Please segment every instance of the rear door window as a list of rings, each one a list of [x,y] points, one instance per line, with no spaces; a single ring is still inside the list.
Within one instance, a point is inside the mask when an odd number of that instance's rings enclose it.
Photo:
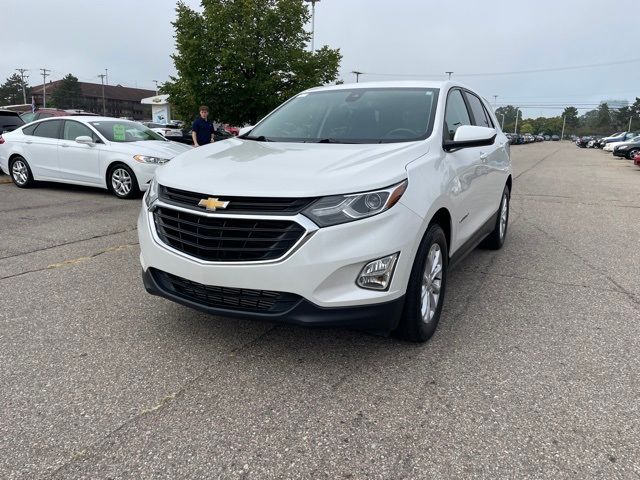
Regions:
[[[492,128],[493,127],[489,118],[488,114],[485,109],[483,105],[481,100],[476,96],[466,91],[466,96],[470,107],[473,118],[474,125],[479,126]]]
[[[33,136],[40,137],[58,139],[62,122],[61,120],[52,120],[50,121],[46,121],[38,124],[34,131]]]

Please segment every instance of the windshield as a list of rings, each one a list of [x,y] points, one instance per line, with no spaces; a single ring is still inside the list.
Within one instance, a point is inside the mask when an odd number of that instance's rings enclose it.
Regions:
[[[107,121],[100,121],[88,122],[96,129],[109,141],[114,142],[131,142],[153,140],[166,141],[163,137],[141,124],[135,122],[119,120]]]
[[[373,88],[369,89],[346,89],[304,93],[298,95],[275,111],[254,128],[246,138],[265,141],[343,143],[385,143],[414,141],[427,138],[432,131],[438,93],[438,89],[416,88]]]

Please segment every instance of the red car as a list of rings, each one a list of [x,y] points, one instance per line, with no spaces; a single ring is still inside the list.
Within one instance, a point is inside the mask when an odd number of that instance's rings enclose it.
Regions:
[[[640,167],[640,151],[636,152],[632,158],[632,159],[634,162],[634,164]]]

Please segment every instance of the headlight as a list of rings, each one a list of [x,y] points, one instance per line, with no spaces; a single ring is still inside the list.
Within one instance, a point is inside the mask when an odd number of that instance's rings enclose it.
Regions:
[[[158,198],[158,190],[159,190],[157,181],[154,176],[151,182],[144,198],[145,204],[148,209],[152,209],[153,205]]]
[[[142,155],[134,155],[133,158],[137,161],[142,163],[159,164],[163,164],[169,161],[169,159],[166,159],[157,157]]]
[[[349,195],[340,195],[324,197],[315,202],[302,213],[315,222],[318,226],[323,227],[349,222],[368,217],[384,212],[396,204],[406,190],[408,183],[406,179],[400,183],[385,189]]]

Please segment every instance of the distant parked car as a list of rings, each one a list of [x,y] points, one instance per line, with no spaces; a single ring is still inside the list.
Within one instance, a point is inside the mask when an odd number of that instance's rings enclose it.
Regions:
[[[543,142],[544,140],[544,136],[540,135],[536,135],[535,139],[537,143],[538,142]]]
[[[611,142],[606,143],[604,147],[603,148],[604,151],[608,151],[613,152],[616,148],[617,147],[625,144],[629,142],[636,142],[640,140],[640,136],[636,135],[636,136],[623,140]],[[624,136],[628,138],[628,134]]]
[[[18,113],[13,111],[7,110],[0,110],[0,135],[4,132],[8,132],[12,131],[21,126],[25,124],[25,123]]]
[[[640,135],[627,142],[622,142],[616,145],[613,150],[613,155],[619,157],[631,159],[634,154],[640,151]]]
[[[39,120],[52,117],[67,116],[73,115],[74,116],[97,116],[96,114],[80,110],[76,110],[72,109],[68,110],[51,108],[42,108],[33,112],[23,113],[21,116],[25,123],[29,123],[33,121]]]
[[[173,140],[190,145],[193,145],[192,130],[190,127],[181,130],[182,135],[181,138],[171,139]],[[233,138],[234,136],[233,134],[219,127],[214,129],[214,142],[225,140],[229,138]]]
[[[157,133],[170,140],[180,140],[183,135],[181,129],[176,126],[170,125],[161,124],[150,122],[142,122],[142,124]]]
[[[636,136],[638,136],[638,132],[621,132],[611,136],[605,137],[599,140],[598,147],[603,148],[607,146],[607,144],[614,142],[623,142],[627,141]],[[613,149],[607,149],[611,151]]]
[[[107,188],[118,198],[130,198],[147,189],[155,173],[156,168],[191,148],[168,140],[139,123],[107,117],[85,117],[69,116],[41,120],[30,123],[0,136],[0,169],[11,176],[17,187],[26,188],[40,180]]]
[[[557,135],[552,135],[551,138],[552,141],[559,141],[560,139],[561,138]]]
[[[637,151],[632,157],[633,162],[634,160],[634,164],[640,167],[640,151]]]

